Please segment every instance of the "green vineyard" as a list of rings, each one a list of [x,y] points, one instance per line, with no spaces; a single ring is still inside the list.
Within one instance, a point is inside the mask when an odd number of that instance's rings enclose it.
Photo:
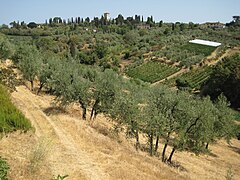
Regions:
[[[193,52],[198,55],[201,54],[205,55],[203,56],[209,56],[215,49],[216,51],[216,47],[206,46],[207,45],[195,44],[189,43],[181,47],[182,50],[187,50],[189,52]]]
[[[140,66],[128,70],[127,73],[128,76],[133,78],[140,79],[143,81],[153,83],[166,78],[172,74],[173,74],[179,70],[178,68],[174,67],[164,64],[156,62],[149,62]]]
[[[184,74],[177,79],[179,79],[183,80],[188,83],[191,88],[200,88],[200,87],[209,77],[211,72],[211,68],[209,67],[204,67],[206,68],[196,69],[198,70],[193,70],[185,74]]]

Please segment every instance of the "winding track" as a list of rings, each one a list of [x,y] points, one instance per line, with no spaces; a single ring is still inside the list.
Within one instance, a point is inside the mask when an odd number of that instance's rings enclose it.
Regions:
[[[66,132],[67,130],[62,126],[60,122],[63,117],[57,116],[48,116],[43,112],[44,108],[50,107],[50,101],[45,97],[33,95],[27,88],[23,86],[17,87],[17,91],[12,93],[12,98],[15,103],[18,107],[32,123],[36,131],[36,138],[39,138],[43,136],[53,139],[55,147],[54,148],[54,153],[51,155],[50,162],[52,168],[52,172],[56,174],[67,174],[73,179],[90,179],[95,180],[108,179],[108,175],[104,173],[104,171],[97,166],[94,161],[91,157],[91,155],[82,150],[81,143],[75,141],[71,134]]]

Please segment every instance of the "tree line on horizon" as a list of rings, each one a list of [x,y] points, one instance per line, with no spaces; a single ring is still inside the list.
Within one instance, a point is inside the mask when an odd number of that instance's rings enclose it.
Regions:
[[[60,17],[56,17],[50,18],[43,23],[38,24],[34,22],[27,23],[23,21],[19,22],[20,21],[16,21],[10,22],[11,27],[19,29],[22,28],[27,28],[27,27],[31,28],[35,28],[39,25],[45,25],[53,27],[55,26],[64,25],[83,25],[87,26],[89,25],[93,25],[97,28],[104,26],[111,25],[128,25],[135,26],[142,23],[145,23],[151,26],[155,26],[155,22],[153,18],[153,16],[147,17],[147,21],[144,21],[144,17],[139,15],[135,15],[134,17],[130,17],[124,18],[120,13],[116,18],[110,19],[108,19],[102,15],[101,18],[95,16],[92,20],[88,17],[84,18],[78,17],[72,17],[67,19],[67,20]],[[163,22],[164,21],[160,21],[158,26],[161,26]],[[5,28],[7,28],[7,25],[4,25]]]

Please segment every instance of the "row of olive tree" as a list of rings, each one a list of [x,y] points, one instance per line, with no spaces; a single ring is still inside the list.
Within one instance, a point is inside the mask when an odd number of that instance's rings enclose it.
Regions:
[[[183,91],[172,90],[163,86],[150,86],[144,83],[125,79],[110,69],[105,70],[94,66],[87,66],[77,63],[74,59],[70,58],[61,60],[54,56],[42,56],[33,45],[18,52],[18,63],[24,77],[31,82],[33,90],[33,80],[39,79],[39,91],[44,88],[52,92],[63,106],[75,102],[79,103],[82,110],[82,119],[87,119],[87,109],[90,109],[90,118],[95,119],[98,113],[103,113],[115,120],[121,125],[127,126],[127,134],[136,138],[136,149],[141,148],[139,135],[140,133],[146,136],[148,140],[148,148],[151,156],[157,155],[160,140],[164,144],[161,157],[163,162],[171,162],[173,156],[176,151],[187,150],[199,153],[203,151],[212,143],[221,138],[226,138],[228,141],[233,135],[233,119],[228,108],[228,104],[224,96],[220,96],[214,104],[209,98],[200,98]],[[167,159],[166,155],[166,149],[171,146],[172,150]]]
[[[149,150],[150,155],[156,155],[158,150],[160,139],[164,144],[162,151],[162,161],[166,161],[171,162],[173,155],[176,150],[188,150],[197,153],[205,151],[208,147],[209,143],[212,143],[221,138],[225,138],[229,141],[233,134],[234,125],[231,112],[228,108],[228,104],[224,96],[220,96],[214,105],[209,98],[203,98],[196,97],[185,92],[172,90],[168,88],[161,86],[152,87],[150,88],[146,86],[142,87],[137,87],[134,85],[130,89],[121,92],[117,97],[111,110],[112,117],[122,123],[128,126],[131,133],[136,139],[136,148],[138,149],[140,145],[139,134],[141,131],[148,138]],[[173,148],[168,158],[166,158],[166,150],[169,145]]]

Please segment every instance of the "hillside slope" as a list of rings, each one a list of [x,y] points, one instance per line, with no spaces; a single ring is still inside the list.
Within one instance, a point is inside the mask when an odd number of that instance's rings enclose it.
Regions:
[[[74,180],[83,179],[91,179],[95,180],[106,179],[147,179],[151,180],[158,179],[224,179],[230,167],[235,179],[240,179],[240,172],[239,168],[240,162],[240,142],[236,140],[232,140],[232,147],[222,141],[210,147],[212,154],[211,156],[196,156],[191,153],[185,152],[178,152],[173,160],[179,162],[186,170],[184,171],[174,168],[168,166],[156,158],[151,158],[144,152],[136,152],[130,140],[126,140],[124,137],[115,138],[109,129],[112,123],[100,115],[92,126],[88,122],[80,120],[81,112],[74,104],[65,111],[53,107],[51,103],[54,97],[45,95],[38,96],[32,93],[24,86],[18,86],[16,92],[12,93],[12,98],[17,107],[21,110],[32,123],[35,128],[35,133],[19,134],[15,133],[0,141],[0,154],[7,158],[11,168],[10,175],[11,179],[44,179],[49,180],[52,175],[69,175],[68,179]],[[51,142],[48,147],[49,151],[48,155],[35,174],[30,174],[27,169],[29,163],[29,155],[32,151],[32,147],[44,138]]]

